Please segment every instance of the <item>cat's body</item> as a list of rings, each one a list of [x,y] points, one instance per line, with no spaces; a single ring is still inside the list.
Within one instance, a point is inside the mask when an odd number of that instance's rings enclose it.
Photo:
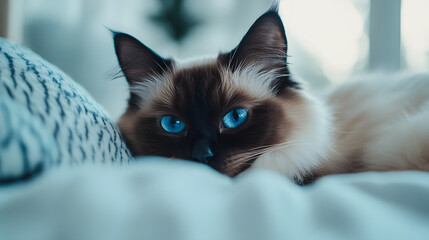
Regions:
[[[422,170],[429,171],[429,74],[391,73],[377,73],[369,75],[365,75],[352,79],[337,87],[327,94],[327,103],[334,113],[335,137],[335,148],[338,156],[331,156],[329,163],[325,164],[327,172],[337,171],[344,172],[377,171],[404,170]]]
[[[290,73],[287,64],[287,43],[282,23],[275,9],[271,9],[255,22],[238,46],[229,53],[220,53],[217,59],[185,66],[181,66],[171,59],[164,59],[132,37],[122,33],[114,33],[115,46],[120,65],[130,85],[131,95],[128,108],[118,124],[127,143],[134,155],[156,155],[202,162],[227,175],[234,176],[250,168],[272,169],[298,182],[307,182],[326,174],[355,172],[373,170],[382,171],[404,169],[429,170],[429,128],[425,125],[429,120],[429,75],[388,77],[381,75],[372,79],[351,81],[335,89],[322,101],[310,95]]]

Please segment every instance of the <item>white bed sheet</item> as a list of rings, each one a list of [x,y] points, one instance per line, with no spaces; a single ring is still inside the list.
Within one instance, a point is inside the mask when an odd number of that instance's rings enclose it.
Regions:
[[[233,180],[201,164],[155,157],[147,157],[128,167],[98,166],[53,170],[31,182],[0,187],[0,239],[32,239],[36,240],[65,239],[181,239],[185,240],[226,239],[411,239],[429,239],[429,173],[417,172],[365,173],[324,177],[312,185],[304,187],[297,186],[278,174],[266,171],[251,171]]]

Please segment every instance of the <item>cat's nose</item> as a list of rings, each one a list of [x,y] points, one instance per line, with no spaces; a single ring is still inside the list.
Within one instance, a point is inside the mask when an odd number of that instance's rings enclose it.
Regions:
[[[207,164],[210,159],[214,157],[214,155],[211,148],[210,149],[209,141],[205,139],[203,139],[198,141],[194,144],[194,145],[192,153],[192,157],[193,159],[202,163]]]

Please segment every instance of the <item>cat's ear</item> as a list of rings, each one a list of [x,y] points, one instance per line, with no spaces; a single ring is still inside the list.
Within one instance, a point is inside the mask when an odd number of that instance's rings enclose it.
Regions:
[[[263,71],[273,71],[277,77],[272,83],[273,89],[276,93],[287,87],[292,87],[297,88],[298,84],[290,79],[287,64],[287,41],[283,24],[278,13],[278,7],[275,5],[269,10],[255,21],[243,38],[237,47],[228,53],[219,55],[219,60],[233,71],[246,67],[256,67]]]
[[[154,74],[162,74],[171,68],[172,62],[170,59],[165,59],[161,57],[156,53],[135,38],[125,33],[115,32],[112,31],[113,35],[115,50],[121,68],[129,84],[132,85],[137,82],[142,82],[147,77]]]

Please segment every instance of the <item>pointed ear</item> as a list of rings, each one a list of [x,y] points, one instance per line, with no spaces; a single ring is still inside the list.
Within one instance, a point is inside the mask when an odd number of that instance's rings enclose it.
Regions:
[[[161,57],[149,48],[139,41],[133,37],[127,34],[118,32],[113,32],[112,30],[113,36],[115,49],[118,60],[121,68],[129,84],[132,85],[137,82],[141,82],[150,75],[157,74],[162,74],[170,68],[172,64],[172,61]]]
[[[219,59],[221,63],[228,67],[233,71],[245,67],[257,67],[262,71],[271,71],[275,72],[276,78],[272,83],[273,89],[276,94],[286,87],[298,87],[297,83],[289,79],[289,72],[287,66],[287,41],[283,24],[277,12],[276,5],[257,19],[245,35],[237,47],[228,53],[219,55]]]

